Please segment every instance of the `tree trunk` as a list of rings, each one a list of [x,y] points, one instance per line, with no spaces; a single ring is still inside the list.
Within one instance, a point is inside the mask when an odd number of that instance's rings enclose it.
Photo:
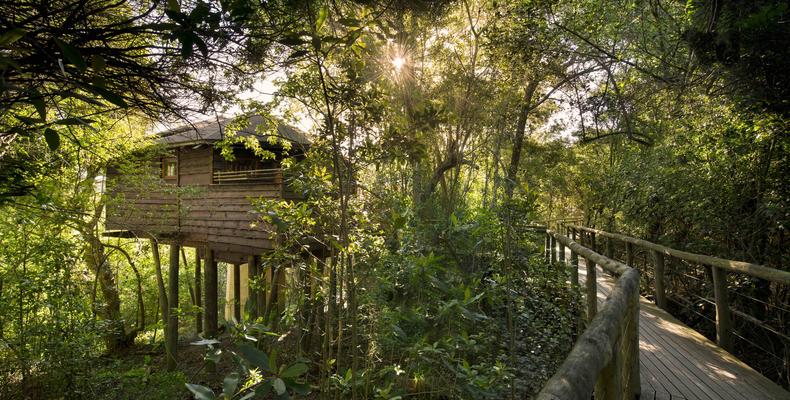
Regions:
[[[120,307],[121,303],[117,286],[114,276],[108,262],[103,245],[98,237],[92,234],[87,234],[86,260],[95,272],[96,276],[104,301],[103,306],[98,309],[98,313],[101,318],[108,322],[109,327],[105,335],[105,341],[108,353],[116,353],[125,346],[125,330],[123,322],[121,318]]]

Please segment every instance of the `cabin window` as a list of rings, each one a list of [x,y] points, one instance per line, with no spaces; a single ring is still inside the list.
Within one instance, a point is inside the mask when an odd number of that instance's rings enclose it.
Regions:
[[[162,178],[167,179],[173,179],[177,178],[177,158],[172,157],[162,159]]]

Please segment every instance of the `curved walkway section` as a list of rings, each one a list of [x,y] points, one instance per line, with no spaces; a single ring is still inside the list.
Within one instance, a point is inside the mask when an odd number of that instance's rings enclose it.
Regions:
[[[761,399],[790,400],[790,393],[765,377],[697,332],[682,323],[643,297],[640,301],[639,332],[640,352],[641,399],[729,400],[756,400]],[[615,280],[598,267],[597,272],[598,298],[600,306],[614,287]],[[583,288],[586,277],[584,258],[579,258],[579,281]]]

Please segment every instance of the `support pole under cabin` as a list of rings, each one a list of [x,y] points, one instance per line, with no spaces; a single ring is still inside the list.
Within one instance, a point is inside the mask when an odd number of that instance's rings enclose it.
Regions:
[[[266,289],[270,286],[266,278],[267,272],[267,268],[262,268],[260,261],[260,257],[256,256],[255,260],[257,267],[257,279],[259,283],[255,295],[254,301],[256,305],[258,311],[258,315],[267,318],[266,312],[267,302],[266,303],[267,294]]]
[[[169,316],[167,324],[166,337],[167,369],[171,371],[175,369],[177,364],[176,359],[178,336],[178,303],[179,257],[180,246],[174,243],[170,245],[169,270],[169,280],[168,284],[169,294]]]
[[[204,329],[206,338],[217,338],[218,319],[217,309],[218,307],[217,292],[217,264],[213,250],[209,249],[206,252],[205,279],[205,322]]]
[[[195,274],[194,278],[195,290],[195,303],[197,310],[195,317],[195,324],[197,334],[203,332],[202,326],[203,322],[203,313],[202,309],[203,305],[202,296],[202,283],[201,260],[196,248],[195,255],[196,253],[195,262]]]
[[[258,278],[258,256],[250,255],[247,260],[248,268],[247,267],[248,275],[248,293],[247,300],[250,306],[249,311],[250,319],[254,321],[258,316],[257,294],[259,289],[253,290],[253,282],[259,285]]]
[[[233,313],[234,317],[237,322],[241,321],[241,311],[240,282],[241,284],[240,275],[240,264],[233,264]]]

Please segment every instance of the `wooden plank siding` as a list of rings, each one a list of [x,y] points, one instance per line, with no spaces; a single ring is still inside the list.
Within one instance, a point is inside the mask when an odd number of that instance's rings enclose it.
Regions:
[[[259,215],[253,212],[253,201],[258,198],[284,198],[286,192],[291,200],[299,197],[283,188],[283,183],[265,183],[221,185],[212,184],[212,152],[210,147],[202,146],[198,148],[182,148],[178,150],[178,179],[173,182],[157,179],[160,168],[149,168],[151,176],[141,179],[145,184],[129,184],[130,179],[113,170],[107,170],[107,186],[110,199],[107,204],[106,231],[130,232],[139,237],[155,236],[165,243],[174,239],[186,246],[202,248],[209,247],[228,261],[244,260],[243,256],[260,254],[272,249],[273,245],[267,225],[259,221]]]

